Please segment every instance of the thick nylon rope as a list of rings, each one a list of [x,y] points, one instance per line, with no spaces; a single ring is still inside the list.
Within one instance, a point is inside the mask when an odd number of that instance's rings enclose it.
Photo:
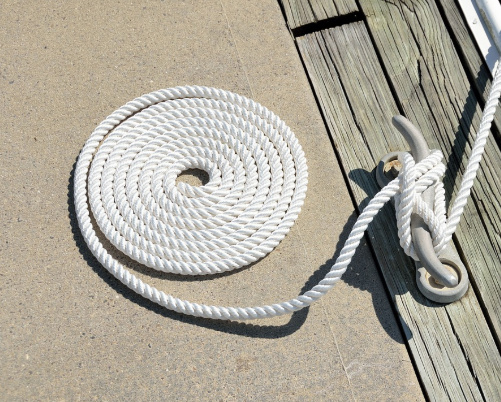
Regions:
[[[419,213],[432,230],[438,252],[450,240],[449,231],[456,227],[470,191],[489,131],[501,89],[501,69],[498,68],[461,188],[445,230],[445,207],[439,201],[433,212],[424,203],[418,195],[431,184],[437,186],[442,197],[439,183],[444,171],[441,152],[435,151],[417,165],[408,153],[403,158],[404,169],[401,174],[378,193],[361,213],[332,268],[316,286],[298,297],[276,304],[252,307],[222,307],[195,303],[168,295],[145,283],[131,273],[106,250],[96,234],[91,214],[102,232],[115,247],[132,258],[154,269],[188,275],[217,273],[241,267],[266,255],[282,240],[299,214],[306,193],[307,171],[304,154],[292,131],[274,114],[256,102],[227,91],[204,87],[179,87],[150,93],[127,103],[104,120],[94,131],[81,152],[75,171],[75,207],[80,228],[88,247],[101,264],[120,281],[140,295],[169,309],[182,313],[205,318],[243,320],[271,317],[291,313],[306,307],[326,294],[345,272],[369,224],[387,201],[396,195],[397,215],[400,237],[406,251],[412,254],[412,239],[408,237],[411,211]],[[209,172],[209,184],[198,188],[174,181],[181,172],[192,167]]]
[[[410,216],[413,211],[422,217],[430,229],[433,240],[434,250],[438,256],[450,241],[458,225],[468,199],[477,174],[501,93],[501,58],[497,65],[488,99],[485,105],[480,125],[462,181],[461,185],[453,205],[450,210],[449,218],[446,219],[445,192],[441,177],[445,171],[445,166],[439,161],[435,159],[425,176],[415,182],[414,161],[410,154],[404,153],[401,160],[403,168],[399,177],[401,184],[401,192],[395,196],[395,203],[398,232],[401,246],[407,255],[418,261],[412,241],[410,227]],[[435,186],[435,204],[432,211],[421,198],[420,194],[429,186]],[[444,157],[440,153],[440,159]]]

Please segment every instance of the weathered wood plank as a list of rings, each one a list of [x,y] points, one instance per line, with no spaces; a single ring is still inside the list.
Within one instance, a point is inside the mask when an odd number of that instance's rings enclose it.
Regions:
[[[284,8],[289,26],[292,30],[304,25],[321,21],[326,19],[344,15],[358,11],[358,8],[355,0],[280,0]]]
[[[455,47],[464,61],[463,65],[469,73],[477,90],[486,101],[492,85],[492,80],[489,70],[484,61],[483,57],[479,52],[475,43],[475,40],[468,27],[461,11],[456,1],[452,0],[437,0],[443,10],[443,14],[451,28],[455,41],[459,45]],[[496,135],[500,136],[501,130],[501,108],[498,108],[493,123],[496,128]]]
[[[367,18],[368,26],[399,102],[406,116],[421,129],[430,147],[443,150],[447,169],[444,181],[448,198],[453,198],[459,187],[480,122],[482,112],[474,91],[471,87],[459,57],[435,3],[421,0],[408,0],[392,3],[368,0],[360,0],[360,5]],[[501,152],[492,136],[487,143],[486,149],[472,194],[456,232],[456,238],[459,242],[471,276],[494,329],[494,337],[499,342],[501,335],[501,206],[500,198],[501,186]]]
[[[474,401],[501,400],[501,360],[491,333],[474,292],[470,289],[462,300],[447,306],[440,306],[425,299],[416,288],[413,262],[399,248],[393,207],[387,205],[379,214],[369,229],[369,235],[389,289],[394,299],[406,333],[411,351],[428,397],[432,400]],[[399,112],[377,58],[367,31],[363,23],[355,23],[297,38],[298,45],[343,165],[350,179],[349,184],[361,210],[378,191],[373,172],[380,157],[389,151],[407,149],[406,145],[390,123],[391,117]]]

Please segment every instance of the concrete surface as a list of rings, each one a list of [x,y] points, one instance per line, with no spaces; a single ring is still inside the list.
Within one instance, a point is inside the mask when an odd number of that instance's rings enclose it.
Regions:
[[[0,150],[0,303],[0,401],[306,401],[423,400],[421,391],[399,329],[367,245],[363,243],[343,281],[329,295],[309,309],[292,315],[248,324],[195,319],[163,310],[126,289],[95,261],[83,243],[76,224],[72,202],[72,170],[81,147],[99,121],[121,105],[139,95],[164,87],[191,84],[219,87],[249,96],[274,111],[291,126],[305,149],[309,167],[309,189],[303,210],[292,231],[275,251],[252,267],[214,278],[188,279],[155,273],[131,263],[131,268],[153,285],[172,294],[195,301],[227,305],[250,305],[282,301],[310,287],[326,272],[354,222],[354,210],[296,50],[275,0],[249,1],[69,1],[19,2],[7,0],[0,3],[0,124],[2,135]]]

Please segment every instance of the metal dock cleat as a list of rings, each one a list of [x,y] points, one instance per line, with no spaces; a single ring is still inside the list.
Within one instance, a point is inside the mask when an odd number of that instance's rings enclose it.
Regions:
[[[422,294],[430,300],[441,303],[449,303],[460,299],[467,291],[469,282],[466,268],[450,243],[445,248],[438,257],[435,253],[431,235],[427,225],[419,215],[412,213],[411,218],[411,230],[415,251],[420,261],[415,261],[417,285]],[[409,120],[402,116],[394,116],[392,122],[395,127],[403,136],[409,145],[411,153],[417,164],[431,154],[426,141],[421,133]],[[379,163],[376,172],[376,179],[381,188],[387,185],[390,181],[398,176],[401,166],[398,160],[400,152],[393,152],[384,156]],[[433,209],[435,196],[435,186],[430,186],[420,195],[428,206]]]

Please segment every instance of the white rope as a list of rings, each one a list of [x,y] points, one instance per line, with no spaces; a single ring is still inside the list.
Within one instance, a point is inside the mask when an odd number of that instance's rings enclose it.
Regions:
[[[401,246],[407,255],[418,261],[412,241],[410,229],[410,216],[412,212],[421,216],[429,228],[433,239],[434,250],[437,256],[442,252],[450,241],[458,225],[471,191],[481,160],[501,93],[501,59],[496,70],[491,89],[483,113],[480,125],[462,181],[460,188],[453,205],[448,220],[445,214],[445,191],[441,178],[445,172],[445,167],[441,162],[443,155],[435,150],[435,157],[430,156],[429,163],[421,174],[427,172],[421,179],[415,182],[413,178],[415,174],[414,160],[410,154],[404,153],[401,161],[403,168],[399,176],[401,187],[401,193],[396,195],[395,199],[398,233]],[[430,186],[435,186],[435,203],[433,210],[429,208],[419,195]]]
[[[435,242],[435,251],[439,253],[454,231],[470,191],[493,116],[501,84],[501,73],[498,69],[463,183],[445,230],[445,202],[431,211],[418,195],[431,184],[437,186],[437,194],[443,194],[439,183],[444,170],[440,151],[433,151],[430,156],[416,165],[408,153],[403,160],[405,172],[382,189],[369,203],[359,217],[332,268],[318,284],[300,296],[280,303],[255,307],[227,307],[198,304],[169,295],[145,283],[130,272],[106,250],[96,234],[90,211],[101,231],[116,248],[133,259],[157,270],[189,275],[218,273],[242,267],[268,254],[286,235],[299,213],[305,196],[307,181],[307,169],[304,154],[293,133],[276,115],[254,101],[226,91],[204,87],[179,87],[150,93],[128,103],[106,118],[94,131],[81,152],[75,171],[75,207],[80,228],[88,247],[101,264],[124,284],[142,296],[171,310],[195,316],[219,319],[257,319],[291,313],[306,307],[326,294],[345,272],[369,224],[386,202],[396,195],[397,213],[401,242],[407,253],[414,255],[409,226],[410,212],[418,212],[432,229]],[[192,167],[209,172],[209,183],[199,188],[174,182],[181,172]]]

